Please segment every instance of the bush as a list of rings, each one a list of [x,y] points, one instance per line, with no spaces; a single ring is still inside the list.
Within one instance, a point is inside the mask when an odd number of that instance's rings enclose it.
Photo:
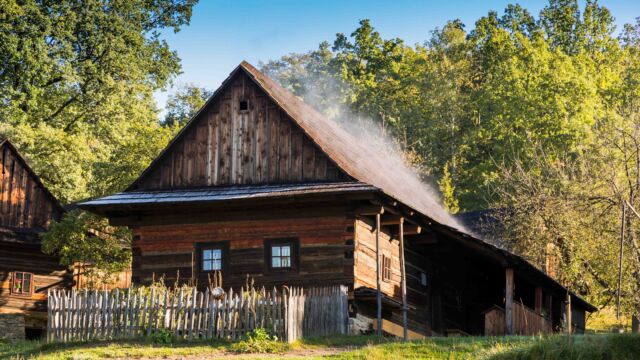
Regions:
[[[171,344],[173,341],[173,333],[167,330],[163,329],[153,334],[152,333],[151,339],[154,344]]]
[[[231,350],[237,353],[282,353],[288,350],[289,346],[286,344],[278,340],[276,336],[271,336],[268,331],[262,328],[259,328],[244,336],[242,341],[235,343],[231,345]]]

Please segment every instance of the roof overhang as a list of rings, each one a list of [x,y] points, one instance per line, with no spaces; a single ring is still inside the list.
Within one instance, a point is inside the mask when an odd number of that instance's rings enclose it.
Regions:
[[[468,249],[483,256],[496,264],[505,268],[510,267],[516,269],[517,273],[530,279],[534,282],[544,284],[559,293],[568,293],[572,298],[572,303],[580,305],[587,311],[593,312],[599,309],[575,293],[571,291],[543,271],[532,264],[523,257],[495,245],[477,235],[467,231],[461,226],[457,228],[438,222],[424,214],[416,210],[405,204],[398,202],[396,206],[401,211],[411,213],[414,220],[424,226],[424,228],[431,228],[446,235],[448,239]],[[387,194],[383,194],[389,202],[396,202],[398,200]]]
[[[379,188],[359,182],[337,182],[335,183],[309,183],[231,186],[199,188],[124,192],[89,201],[79,203],[78,207],[103,215],[110,211],[117,211],[139,209],[148,209],[162,207],[190,207],[232,203],[241,205],[253,202],[265,202],[315,199],[326,200],[334,198],[368,198],[379,192]]]

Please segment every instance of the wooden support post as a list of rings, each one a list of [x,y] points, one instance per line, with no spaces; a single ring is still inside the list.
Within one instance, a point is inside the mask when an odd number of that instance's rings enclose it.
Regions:
[[[572,334],[572,318],[571,301],[571,297],[569,293],[570,292],[567,292],[565,316],[566,322],[566,329],[568,334]]]
[[[547,312],[547,316],[549,320],[553,322],[552,309],[553,301],[553,297],[551,294],[547,294],[545,297],[545,307]]]
[[[399,237],[400,247],[399,251],[400,255],[401,279],[402,303],[403,325],[403,340],[408,340],[407,316],[408,306],[407,308],[406,285],[405,256],[404,241],[404,218],[401,217],[399,224]]]
[[[376,330],[378,336],[382,336],[382,298],[381,294],[380,271],[380,260],[381,262],[379,247],[380,249],[380,214],[376,214],[376,260],[376,279],[377,293],[376,297],[377,299],[377,326]]]
[[[191,253],[191,282],[189,285],[193,286],[197,285],[195,283],[195,253],[193,250]]]
[[[505,329],[507,335],[511,335],[514,333],[513,324],[513,309],[514,287],[514,272],[513,268],[507,268],[505,272],[506,277],[505,290]]]
[[[541,315],[542,311],[543,301],[543,292],[541,287],[536,287],[535,290],[535,307],[534,309],[536,314]]]

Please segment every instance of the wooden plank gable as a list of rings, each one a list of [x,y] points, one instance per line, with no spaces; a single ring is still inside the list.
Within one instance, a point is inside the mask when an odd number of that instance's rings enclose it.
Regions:
[[[60,215],[62,210],[57,200],[50,194],[15,148],[8,140],[0,141],[0,226],[4,227],[46,229],[54,218],[55,219]]]
[[[137,189],[141,190],[253,184],[343,181],[350,177],[338,169],[325,154],[281,108],[249,77],[242,71],[237,71],[223,86],[151,166],[129,190]]]

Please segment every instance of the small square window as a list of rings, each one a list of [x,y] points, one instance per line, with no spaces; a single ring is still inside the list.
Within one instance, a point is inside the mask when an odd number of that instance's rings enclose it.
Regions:
[[[202,271],[222,271],[222,248],[210,248],[208,249],[202,249]]]
[[[12,281],[11,290],[11,294],[26,295],[31,295],[33,288],[33,274],[25,272],[14,272]]]
[[[423,272],[420,273],[421,279],[421,285],[426,287],[428,284],[427,278],[427,274]]]
[[[248,111],[249,111],[249,101],[245,99],[243,99],[239,101],[239,111],[243,112]]]
[[[268,271],[297,271],[298,267],[299,251],[299,240],[294,238],[285,238],[283,239],[265,239],[265,263]]]
[[[291,257],[291,245],[273,245],[271,248],[271,264],[272,268],[291,268],[292,264]]]

